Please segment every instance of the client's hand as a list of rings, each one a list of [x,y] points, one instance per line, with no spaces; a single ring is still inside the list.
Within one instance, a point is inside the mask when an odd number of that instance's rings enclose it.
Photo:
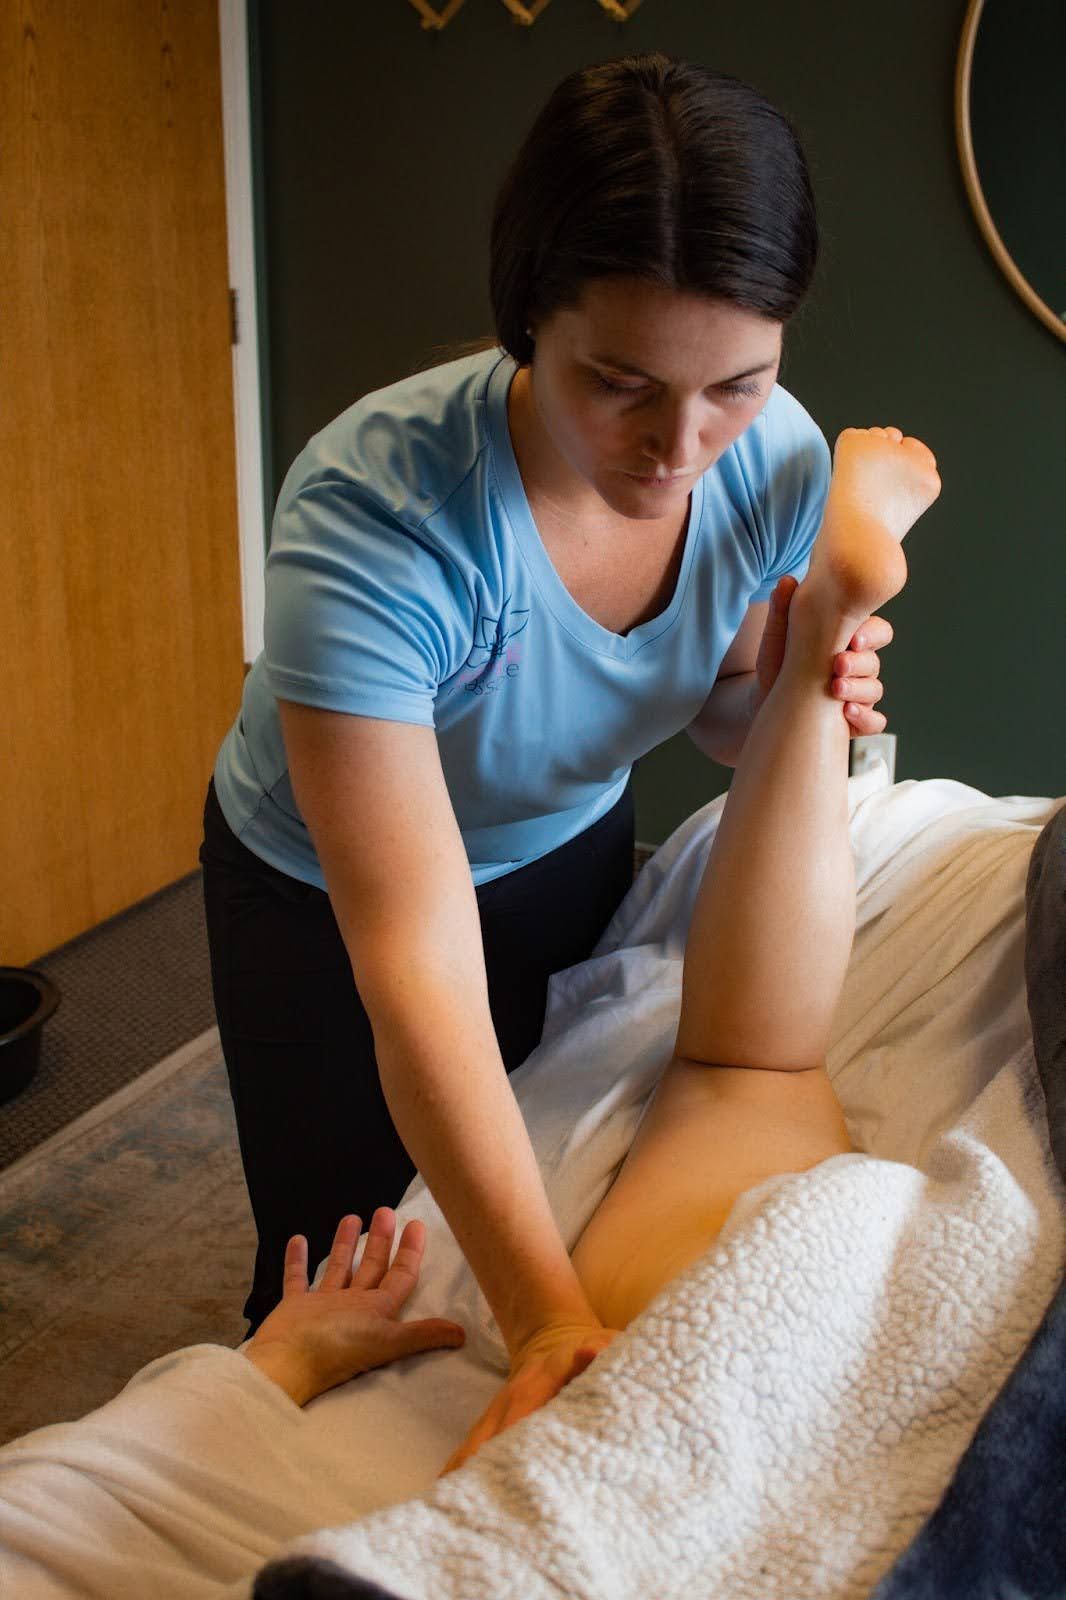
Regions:
[[[887,725],[887,718],[874,708],[884,694],[877,650],[890,643],[895,635],[887,618],[872,616],[859,626],[845,650],[832,659],[830,694],[841,701],[851,737],[881,734]],[[775,681],[783,661],[789,608],[798,584],[794,577],[784,577],[779,582],[770,600],[766,623],[756,662],[757,690],[754,705],[756,712]]]
[[[241,1352],[301,1405],[328,1389],[374,1367],[426,1350],[462,1345],[466,1336],[460,1325],[438,1318],[405,1323],[397,1316],[417,1284],[425,1243],[425,1225],[417,1220],[406,1224],[390,1266],[396,1221],[393,1211],[382,1207],[375,1212],[362,1259],[353,1276],[352,1265],[361,1225],[358,1216],[345,1216],[337,1228],[324,1277],[318,1289],[308,1289],[307,1242],[301,1235],[290,1239],[285,1255],[283,1298]]]
[[[596,1322],[586,1325],[550,1326],[534,1335],[512,1356],[510,1377],[461,1445],[448,1460],[442,1475],[457,1469],[487,1441],[545,1404],[569,1382],[587,1368],[599,1353],[617,1337],[618,1330],[608,1329]]]

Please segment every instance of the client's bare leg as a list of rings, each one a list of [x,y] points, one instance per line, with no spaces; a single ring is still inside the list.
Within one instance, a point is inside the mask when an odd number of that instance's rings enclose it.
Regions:
[[[622,1327],[716,1236],[738,1195],[766,1176],[805,1169],[852,1146],[824,1067],[830,1028],[850,954],[854,925],[854,874],[847,815],[847,730],[840,704],[828,695],[829,665],[864,619],[902,587],[907,574],[900,539],[940,491],[934,460],[925,446],[893,429],[847,430],[837,443],[833,483],[808,576],[793,597],[782,669],[747,738],[697,897],[685,958],[681,1016],[675,1051],[621,1172],[574,1250],[574,1264],[605,1325]]]

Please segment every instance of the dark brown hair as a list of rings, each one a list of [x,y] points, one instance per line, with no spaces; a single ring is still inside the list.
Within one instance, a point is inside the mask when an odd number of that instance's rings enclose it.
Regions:
[[[809,288],[817,253],[817,227],[809,172],[791,123],[753,88],[738,80],[655,52],[580,69],[559,83],[528,134],[498,194],[492,221],[490,287],[498,343],[521,364],[531,361],[534,342],[526,330],[553,311],[576,304],[586,282],[619,274],[726,301],[784,322]]]

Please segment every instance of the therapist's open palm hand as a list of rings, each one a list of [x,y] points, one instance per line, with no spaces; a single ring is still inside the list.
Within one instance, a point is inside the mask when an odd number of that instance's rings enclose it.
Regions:
[[[454,1452],[443,1469],[442,1476],[461,1466],[486,1442],[544,1405],[577,1376],[618,1336],[618,1331],[593,1323],[588,1326],[550,1327],[533,1336],[512,1358],[510,1377],[459,1448]]]
[[[466,1335],[458,1324],[439,1318],[402,1322],[399,1313],[417,1284],[425,1245],[425,1225],[418,1220],[407,1223],[393,1256],[396,1216],[389,1208],[375,1211],[360,1264],[353,1272],[354,1251],[360,1236],[360,1219],[354,1215],[343,1218],[336,1231],[327,1266],[318,1288],[309,1288],[307,1272],[307,1241],[300,1235],[290,1240],[285,1252],[283,1298],[242,1351],[299,1404],[374,1367],[424,1351],[461,1346]]]
[[[883,696],[878,651],[893,640],[894,630],[885,617],[873,616],[860,625],[844,650],[832,659],[830,694],[841,702],[851,737],[868,736],[883,733],[888,719],[874,708]],[[765,698],[777,677],[784,657],[789,608],[798,584],[794,577],[782,577],[771,597],[766,623],[756,662],[759,704]]]

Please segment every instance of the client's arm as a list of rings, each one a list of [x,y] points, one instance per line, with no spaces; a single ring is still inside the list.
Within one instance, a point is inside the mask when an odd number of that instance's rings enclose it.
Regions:
[[[360,1235],[360,1218],[345,1216],[337,1228],[325,1273],[318,1289],[310,1290],[307,1275],[307,1241],[300,1235],[290,1240],[286,1251],[282,1300],[241,1352],[301,1406],[319,1394],[367,1370],[422,1351],[462,1345],[465,1335],[460,1325],[438,1318],[402,1323],[398,1315],[417,1284],[425,1243],[425,1225],[415,1220],[405,1226],[394,1258],[395,1213],[384,1207],[375,1212],[361,1263],[353,1274],[354,1251]]]

